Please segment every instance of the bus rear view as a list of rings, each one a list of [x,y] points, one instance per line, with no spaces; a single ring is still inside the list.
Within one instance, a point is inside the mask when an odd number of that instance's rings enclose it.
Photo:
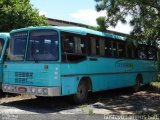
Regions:
[[[38,30],[30,28],[23,29],[11,32],[11,36],[10,51],[8,57],[8,61],[5,63],[4,68],[4,76],[3,91],[6,92],[22,94],[32,94],[38,96],[58,96],[60,95],[60,91],[59,72],[59,39],[58,32],[53,30],[42,29]]]

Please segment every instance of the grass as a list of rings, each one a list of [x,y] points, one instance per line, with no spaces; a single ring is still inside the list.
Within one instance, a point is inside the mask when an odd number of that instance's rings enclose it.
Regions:
[[[149,84],[151,85],[149,86],[154,87],[160,89],[160,82],[153,82]]]
[[[160,91],[160,73],[157,78],[157,81],[153,82],[152,82],[148,85],[152,88],[158,90],[156,91]]]
[[[82,109],[81,110],[83,114],[92,115],[94,114],[93,109],[86,105],[82,105],[78,107]]]

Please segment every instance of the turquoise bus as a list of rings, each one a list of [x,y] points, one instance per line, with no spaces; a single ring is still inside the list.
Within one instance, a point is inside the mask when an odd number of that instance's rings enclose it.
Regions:
[[[11,39],[9,47],[9,53],[6,61],[4,65],[4,73],[3,92],[22,94],[29,94],[37,96],[46,97],[61,96],[72,95],[75,102],[78,103],[82,103],[86,101],[88,96],[88,90],[93,92],[119,88],[133,86],[137,90],[144,84],[148,83],[155,80],[157,75],[157,50],[155,47],[146,45],[139,45],[135,46],[132,44],[127,43],[123,37],[79,27],[69,27],[46,26],[42,27],[38,27],[24,28],[11,31]]]
[[[0,92],[2,90],[2,86],[3,76],[3,66],[4,60],[6,57],[6,51],[8,42],[10,37],[9,38],[9,33],[0,33]]]

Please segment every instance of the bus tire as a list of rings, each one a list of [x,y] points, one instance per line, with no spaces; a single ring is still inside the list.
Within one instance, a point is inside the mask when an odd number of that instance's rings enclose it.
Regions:
[[[88,97],[88,89],[89,89],[86,81],[85,80],[81,80],[78,86],[77,90],[77,94],[73,95],[73,99],[75,104],[81,104],[86,102]]]
[[[142,81],[142,76],[141,75],[137,75],[136,79],[136,83],[134,87],[134,92],[136,92],[140,91],[141,85],[143,84]]]

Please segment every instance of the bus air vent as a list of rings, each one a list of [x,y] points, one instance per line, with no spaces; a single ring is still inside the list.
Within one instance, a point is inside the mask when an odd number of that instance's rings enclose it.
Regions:
[[[33,73],[31,72],[15,72],[15,83],[22,83],[31,84],[33,79]]]

